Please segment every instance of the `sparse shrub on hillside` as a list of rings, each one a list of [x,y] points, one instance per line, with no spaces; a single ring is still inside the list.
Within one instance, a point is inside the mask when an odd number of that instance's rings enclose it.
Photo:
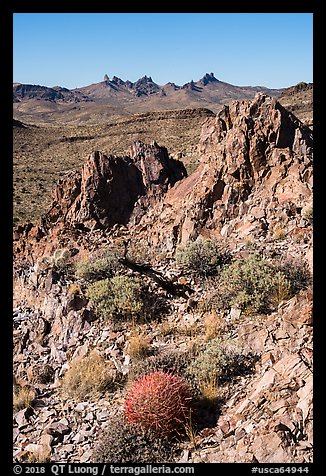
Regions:
[[[205,341],[208,341],[217,337],[225,331],[226,327],[226,322],[224,318],[223,318],[221,314],[217,314],[215,310],[213,309],[212,308],[211,312],[206,313],[204,319],[204,326],[205,332],[204,337]]]
[[[226,250],[225,245],[216,240],[204,240],[192,242],[188,242],[185,244],[178,246],[175,255],[175,259],[178,266],[186,272],[188,272],[193,275],[198,275],[201,277],[205,277],[215,275],[218,273],[222,266],[230,261],[230,253]]]
[[[112,389],[116,386],[117,372],[113,363],[107,361],[95,351],[92,351],[84,357],[74,359],[65,374],[62,380],[62,392],[77,400],[81,400],[90,396],[97,396],[107,389]]]
[[[89,285],[86,292],[87,299],[89,298],[97,313],[105,317],[120,317],[125,319],[132,318],[139,318],[145,311],[145,299],[146,291],[141,280],[137,278],[124,275],[97,281]]]
[[[130,425],[122,415],[117,415],[110,418],[107,426],[100,434],[98,440],[93,452],[92,460],[96,463],[165,463],[174,462],[177,450],[177,445],[166,438],[159,439],[157,435],[149,430],[145,431],[140,426]]]
[[[279,241],[281,241],[285,239],[286,237],[286,230],[283,226],[279,225],[278,225],[274,228],[273,232],[273,236],[274,240]]]
[[[275,264],[276,269],[282,273],[290,283],[291,294],[295,294],[304,289],[307,289],[312,283],[312,276],[307,262],[296,258],[285,258]]]
[[[118,257],[113,253],[106,253],[106,255],[97,258],[91,257],[87,259],[82,260],[76,263],[76,269],[75,273],[77,278],[82,278],[87,281],[91,282],[107,278],[111,278],[119,267]]]
[[[42,258],[42,259],[38,261],[39,265],[44,269],[47,269],[48,267],[52,267],[58,279],[63,276],[67,277],[72,278],[74,273],[74,266],[72,262],[72,258],[74,251],[67,248],[59,248],[54,251],[53,256],[46,256]]]
[[[66,248],[61,248],[63,249],[58,249],[54,251],[53,255],[50,259],[50,263],[51,262],[56,266],[60,268],[60,267],[64,267],[71,256],[71,252]]]
[[[131,357],[135,359],[142,359],[148,355],[149,355],[150,351],[150,342],[148,337],[141,333],[134,331],[129,340],[128,344],[128,352]]]
[[[223,374],[223,370],[227,365],[228,362],[227,357],[220,344],[220,339],[213,339],[197,354],[187,367],[186,372],[194,382],[196,387],[200,389],[207,384],[215,380],[217,386],[219,377]]]
[[[128,421],[132,424],[138,425],[144,429],[152,431],[160,437],[171,437],[175,435],[184,433],[186,428],[191,418],[192,408],[191,404],[192,400],[191,392],[186,382],[181,377],[162,371],[157,371],[146,375],[137,380],[130,389],[126,398],[125,404],[124,413]]]
[[[207,397],[207,393],[213,395],[214,385],[217,392],[218,385],[222,384],[230,380],[237,375],[243,375],[250,372],[256,359],[255,354],[243,354],[236,349],[224,342],[220,338],[216,338],[209,341],[205,346],[190,363],[186,369],[189,378],[194,380],[194,384],[200,391],[203,397]]]
[[[268,312],[274,310],[278,305],[280,301],[280,290],[282,290],[282,299],[290,297],[290,283],[283,272],[277,270],[265,259],[260,255],[255,253],[245,258],[235,260],[235,261],[221,271],[216,300],[218,303],[218,296],[222,305],[226,308],[233,306],[238,307],[243,310],[247,310],[253,312]]]

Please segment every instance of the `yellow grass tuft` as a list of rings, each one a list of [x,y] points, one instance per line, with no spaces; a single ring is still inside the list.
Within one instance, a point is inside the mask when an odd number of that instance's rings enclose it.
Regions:
[[[116,369],[113,363],[107,361],[94,350],[87,354],[86,356],[74,359],[71,363],[69,368],[62,379],[62,392],[76,399],[82,399],[91,396],[96,396],[100,394],[108,388],[113,386],[116,378]]]

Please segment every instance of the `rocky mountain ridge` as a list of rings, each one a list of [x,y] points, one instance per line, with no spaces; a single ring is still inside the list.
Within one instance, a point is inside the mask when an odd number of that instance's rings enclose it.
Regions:
[[[33,99],[43,100],[61,103],[77,103],[83,101],[89,101],[88,97],[78,92],[73,92],[66,88],[58,87],[60,86],[51,88],[45,86],[25,84],[14,83],[13,88],[13,102],[15,103]]]
[[[146,75],[134,82],[128,80],[124,81],[116,76],[109,78],[106,74],[103,81],[83,87],[70,90],[60,87],[50,88],[42,86],[18,84],[14,83],[13,87],[14,103],[14,113],[17,119],[28,122],[33,121],[51,120],[51,114],[61,112],[56,119],[69,121],[79,110],[82,115],[90,114],[97,123],[102,123],[106,115],[130,115],[131,113],[164,110],[192,108],[206,108],[211,109],[216,113],[223,104],[234,99],[253,98],[256,92],[261,91],[273,96],[278,97],[282,91],[281,89],[271,89],[261,86],[237,86],[218,80],[213,73],[207,73],[197,81],[191,81],[181,86],[169,82],[165,85],[159,85],[153,81],[152,77]]]
[[[310,276],[312,272],[312,216],[313,132],[272,97],[259,93],[251,101],[235,101],[223,107],[220,113],[205,120],[199,141],[200,165],[188,177],[182,163],[170,157],[167,149],[155,143],[134,142],[122,156],[106,155],[98,151],[91,154],[80,171],[71,172],[54,188],[52,205],[39,223],[14,228],[15,275],[14,314],[14,370],[17,381],[16,395],[24,388],[34,394],[29,406],[22,405],[14,415],[14,459],[20,461],[46,454],[49,461],[74,462],[91,462],[95,456],[94,442],[103,437],[113,418],[121,414],[128,381],[140,364],[131,344],[136,332],[149,346],[148,350],[160,367],[184,358],[189,351],[193,361],[198,357],[197,347],[207,349],[215,340],[207,337],[207,318],[219,325],[216,335],[222,341],[229,360],[237,355],[237,367],[225,382],[220,382],[218,398],[200,408],[198,426],[190,439],[181,439],[176,453],[170,452],[169,461],[187,462],[207,462],[308,463],[312,461],[312,296]],[[214,240],[225,247],[233,260],[243,260],[255,251],[270,263],[279,262],[296,284],[292,295],[288,294],[288,281],[279,281],[277,302],[269,314],[231,305],[228,299],[227,309],[221,308],[214,293],[222,287],[218,279],[199,279],[198,272],[187,272],[178,266],[175,257],[178,246]],[[159,307],[155,307],[157,320],[147,320],[137,327],[132,323],[97,316],[93,302],[83,290],[87,284],[70,271],[82,260],[94,261],[111,249],[118,251],[120,265],[127,266],[126,276],[140,275],[150,290],[150,296],[164,301],[169,310],[158,319]],[[114,374],[112,386],[98,397],[62,397],[63,381],[76,362],[82,363],[94,349]],[[151,369],[148,354],[140,357]],[[96,458],[105,458],[104,453],[97,454]],[[181,375],[185,368],[178,363]]]

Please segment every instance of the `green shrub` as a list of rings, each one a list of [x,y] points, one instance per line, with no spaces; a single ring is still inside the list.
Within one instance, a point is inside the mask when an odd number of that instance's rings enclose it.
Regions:
[[[140,317],[145,310],[145,289],[140,279],[134,277],[124,276],[117,276],[115,277],[97,281],[89,285],[86,292],[86,296],[90,300],[96,311],[99,315],[105,317],[109,316],[114,317],[133,318]]]
[[[76,263],[76,267],[75,272],[77,278],[83,278],[84,280],[92,282],[101,279],[109,278],[113,277],[114,273],[117,269],[119,265],[117,257],[113,254],[105,256],[97,258],[98,259],[92,258],[82,260]]]
[[[227,308],[233,306],[238,307],[243,310],[249,310],[252,312],[268,312],[274,310],[282,300],[289,298],[291,294],[291,284],[283,272],[276,269],[265,259],[260,255],[256,253],[245,258],[236,260],[228,266],[223,269],[220,276],[218,293],[222,304]]]
[[[230,380],[237,375],[243,375],[251,372],[254,363],[257,359],[253,353],[244,354],[238,351],[233,345],[223,341],[219,337],[209,341],[187,367],[185,371],[189,379],[193,380],[195,386],[200,389],[203,394],[202,389],[214,382],[216,386]]]
[[[228,251],[227,252],[225,246],[216,240],[211,239],[193,242],[187,242],[186,244],[178,246],[175,255],[176,264],[185,271],[194,275],[198,275],[202,277],[212,276],[218,273],[222,266],[230,261],[230,255]]]
[[[202,387],[205,383],[213,380],[217,382],[222,372],[222,370],[227,364],[227,358],[220,344],[220,339],[212,339],[205,347],[191,362],[186,369],[186,372],[190,378],[194,380],[196,387]]]

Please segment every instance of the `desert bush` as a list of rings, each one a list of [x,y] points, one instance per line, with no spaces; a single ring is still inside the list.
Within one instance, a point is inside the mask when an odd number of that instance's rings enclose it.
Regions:
[[[117,372],[113,363],[107,361],[95,351],[92,351],[82,358],[77,358],[72,361],[61,382],[61,386],[63,393],[77,400],[80,400],[90,396],[97,396],[106,390],[115,388],[117,381]]]
[[[260,255],[255,253],[245,258],[236,260],[221,271],[219,283],[220,285],[215,298],[217,305],[227,308],[232,306],[237,307],[243,310],[249,310],[252,312],[268,312],[275,309],[281,300],[290,296],[290,283],[283,272],[278,270]]]
[[[200,240],[202,241],[189,242],[178,246],[175,255],[176,264],[185,271],[193,275],[198,275],[202,277],[212,276],[218,273],[222,266],[230,261],[230,255],[225,246],[216,240]]]
[[[110,418],[107,426],[100,434],[94,449],[92,460],[96,463],[167,463],[174,462],[174,458],[177,448],[176,444],[165,438],[161,439],[154,433],[149,430],[146,431],[140,427],[128,423],[122,415],[117,415]]]
[[[107,279],[97,281],[89,285],[86,292],[86,296],[91,302],[98,314],[104,317],[110,316],[113,317],[133,318],[140,317],[145,310],[145,299],[146,291],[141,280],[137,278],[122,275]]]
[[[282,273],[290,283],[290,291],[293,295],[303,290],[308,288],[312,283],[312,276],[307,262],[302,260],[298,258],[286,258],[281,260],[275,264],[276,269]]]
[[[311,224],[313,224],[313,206],[305,206],[307,207],[303,208],[302,213],[303,218],[309,222]]]
[[[92,257],[77,262],[75,266],[75,273],[77,278],[82,278],[87,281],[91,282],[107,278],[111,278],[119,267],[119,263],[116,254],[112,253],[111,254],[107,253],[106,255],[96,258]]]
[[[200,391],[203,396],[207,398],[208,394],[213,395],[214,385],[217,390],[217,386],[231,380],[236,376],[240,375],[244,375],[252,371],[253,365],[257,358],[254,354],[250,353],[245,354],[240,352],[227,342],[222,341],[219,337],[209,341],[188,366],[186,372],[190,378],[194,380],[194,384]]]
[[[186,426],[191,418],[192,409],[191,407],[192,397],[191,392],[186,382],[180,377],[171,373],[161,371],[157,371],[146,375],[137,380],[130,389],[126,398],[124,409],[124,413],[128,421],[132,424],[138,425],[145,430],[149,430],[161,437],[171,437],[174,435],[184,433]]]

